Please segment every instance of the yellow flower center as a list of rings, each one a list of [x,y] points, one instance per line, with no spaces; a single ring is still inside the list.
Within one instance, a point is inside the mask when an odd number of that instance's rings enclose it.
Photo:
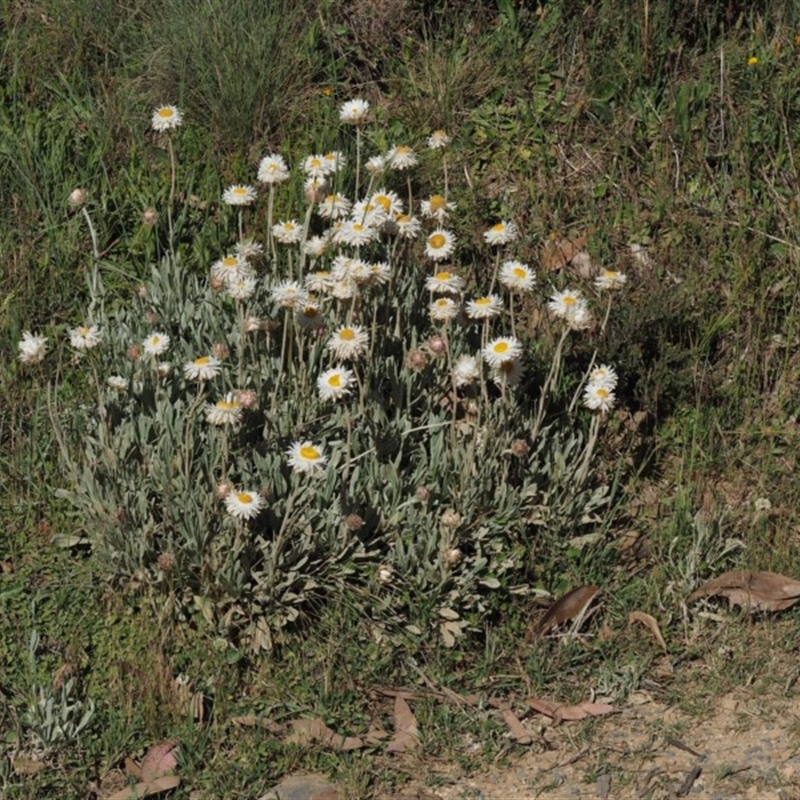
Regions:
[[[345,328],[340,332],[339,337],[346,341],[350,341],[355,339],[355,331],[350,328]]]
[[[431,211],[434,212],[446,209],[447,204],[443,196],[439,195],[433,195],[429,201],[429,206]]]
[[[164,119],[171,119],[174,115],[174,111],[170,108],[161,108],[157,111],[159,116]]]
[[[406,214],[397,214],[395,219],[398,224],[407,224],[410,220],[410,216]]]
[[[246,189],[243,187],[234,187],[233,191],[233,195],[234,194],[238,196],[243,196],[247,194]]]
[[[294,231],[296,226],[291,222],[286,222],[282,225],[285,231],[290,232]]]
[[[79,328],[79,334],[84,337],[88,336],[90,333],[90,328],[85,326]]]
[[[577,299],[573,296],[568,295],[563,298],[563,301],[566,306],[570,306],[574,305],[577,301]]]
[[[475,304],[479,306],[487,306],[492,304],[492,298],[488,297],[482,297],[475,300]]]
[[[499,354],[505,353],[508,350],[509,346],[507,342],[497,342],[494,347],[494,351]]]
[[[328,204],[333,205],[336,201],[336,196],[332,194],[328,194],[325,201]]]
[[[446,298],[441,298],[434,302],[436,306],[441,308],[448,307],[450,303],[450,301]]]
[[[310,318],[316,318],[318,315],[318,310],[314,307],[307,307],[303,309],[303,316]]]
[[[302,446],[299,451],[302,459],[315,461],[319,459],[320,455],[319,451],[312,446]]]
[[[207,356],[197,358],[193,363],[197,366],[203,366],[207,365],[210,361],[209,357]]]
[[[604,276],[609,279],[613,279],[617,277],[619,273],[615,270],[605,270],[604,272]]]
[[[496,232],[502,232],[505,228],[505,226],[503,222],[499,222],[492,227],[492,230]]]
[[[391,205],[390,198],[384,195],[380,195],[375,198],[375,202],[378,204],[388,213],[390,209]]]
[[[397,155],[401,155],[402,156],[407,155],[411,152],[411,148],[407,146],[399,145],[401,146],[397,146],[395,151]]]
[[[157,335],[153,335],[151,339],[151,343],[153,346],[157,346],[160,342],[161,341],[161,337]]]
[[[239,405],[238,401],[234,400],[230,401],[225,400],[221,400],[216,403],[217,408],[221,410],[233,410],[238,409]]]
[[[527,273],[524,269],[520,267],[513,268],[513,275],[519,279],[523,279],[527,277]]]
[[[441,234],[433,234],[429,239],[429,244],[431,248],[437,250],[443,248],[446,244],[446,237]]]
[[[231,256],[226,256],[222,261],[223,267],[230,268],[234,267],[238,265],[238,258]]]
[[[435,279],[443,282],[449,280],[453,274],[448,271],[442,271],[435,274]]]
[[[341,385],[341,375],[337,373],[330,376],[328,380],[329,385],[335,388],[339,388]]]
[[[598,387],[596,390],[596,393],[599,398],[604,399],[608,397],[610,393],[606,389],[602,387]]]
[[[246,504],[251,504],[253,500],[252,496],[248,493],[238,493],[237,498],[241,503]]]
[[[358,223],[354,223],[353,226],[353,230],[356,232],[360,232],[364,229],[362,225]]]

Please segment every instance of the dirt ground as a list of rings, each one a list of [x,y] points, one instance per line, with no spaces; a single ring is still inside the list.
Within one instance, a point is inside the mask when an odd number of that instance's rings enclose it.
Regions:
[[[440,776],[444,785],[417,791],[416,797],[426,800],[494,800],[630,798],[641,800],[682,797],[722,800],[775,798],[779,800],[800,800],[800,698],[766,699],[744,689],[716,700],[706,715],[692,715],[656,702],[646,692],[637,692],[617,714],[596,719],[590,736],[579,733],[585,722],[563,722],[557,725],[534,715],[523,720],[533,739],[528,751],[510,764],[464,779]]]

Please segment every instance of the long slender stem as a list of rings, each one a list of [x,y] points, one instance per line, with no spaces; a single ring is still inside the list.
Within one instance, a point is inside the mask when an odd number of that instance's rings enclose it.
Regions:
[[[170,163],[170,191],[167,210],[168,222],[169,248],[170,254],[174,263],[175,257],[175,246],[173,216],[173,208],[176,191],[177,181],[177,161],[172,137],[168,136],[167,140]]]
[[[530,439],[535,440],[543,420],[546,407],[547,398],[550,392],[557,383],[560,373],[561,362],[564,344],[570,332],[570,328],[566,326],[557,344],[551,363],[549,372],[542,389],[540,396],[533,428]]]

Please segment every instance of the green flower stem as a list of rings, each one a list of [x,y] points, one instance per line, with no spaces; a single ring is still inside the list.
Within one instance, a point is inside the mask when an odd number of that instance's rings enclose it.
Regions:
[[[170,190],[167,209],[168,225],[169,249],[173,262],[175,259],[175,245],[173,215],[173,206],[176,193],[177,177],[177,162],[174,145],[172,137],[168,135],[167,140],[168,150],[170,161]]]
[[[561,364],[564,344],[570,332],[570,328],[566,325],[554,351],[549,372],[541,391],[534,424],[531,435],[531,440],[535,440],[539,432],[544,417],[548,395],[554,388],[557,384],[560,374]]]

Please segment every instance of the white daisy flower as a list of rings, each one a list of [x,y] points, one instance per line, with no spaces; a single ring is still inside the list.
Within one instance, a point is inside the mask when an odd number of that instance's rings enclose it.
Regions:
[[[609,388],[601,383],[590,382],[586,387],[583,394],[583,403],[587,408],[605,413],[611,410],[614,406],[616,400],[613,389]]]
[[[370,225],[366,224],[351,219],[344,221],[340,228],[336,232],[333,238],[336,243],[349,245],[355,247],[365,245],[373,241],[377,238],[378,234],[377,230]]]
[[[372,286],[379,286],[387,284],[391,278],[391,269],[388,263],[384,262],[376,262],[368,265],[369,273],[368,283]]]
[[[272,232],[276,241],[283,244],[294,244],[299,242],[302,236],[302,228],[297,220],[286,220],[273,225]]]
[[[248,239],[236,244],[234,249],[236,255],[241,259],[253,259],[257,258],[262,254],[264,249],[262,244],[252,239]]]
[[[303,246],[303,252],[307,255],[314,259],[321,258],[325,254],[328,244],[328,240],[327,236],[314,236],[309,238],[308,238]]]
[[[317,305],[308,302],[295,310],[295,318],[301,328],[306,331],[318,330],[324,326],[324,319]]]
[[[613,390],[616,388],[618,381],[618,376],[614,368],[607,365],[602,365],[593,369],[589,375],[589,382],[594,384],[601,385],[608,389]]]
[[[285,161],[281,155],[274,153],[262,158],[259,164],[257,176],[259,182],[266,184],[277,184],[285,181],[291,176]]]
[[[374,177],[386,169],[386,159],[382,156],[373,156],[367,160],[365,167],[368,173]]]
[[[153,130],[161,132],[173,129],[178,127],[182,124],[183,118],[182,113],[173,105],[163,105],[156,108],[153,114],[151,122]]]
[[[367,332],[359,326],[343,326],[333,333],[327,344],[327,348],[340,360],[356,360],[366,353],[369,341]]]
[[[334,279],[330,271],[324,270],[320,270],[306,274],[304,279],[305,287],[309,292],[320,293],[326,293],[329,289]]]
[[[155,357],[163,355],[170,346],[171,340],[167,334],[158,331],[152,333],[144,339],[142,344],[144,352],[149,355]]]
[[[441,129],[437,129],[427,138],[427,145],[429,149],[440,149],[445,147],[450,144],[451,139],[445,131]]]
[[[366,119],[369,111],[369,105],[368,101],[361,99],[353,99],[343,104],[339,110],[340,120],[346,123],[356,125],[363,123]]]
[[[428,257],[434,260],[441,260],[446,258],[451,255],[455,247],[456,238],[450,231],[439,228],[429,235],[426,242],[425,253]]]
[[[340,151],[330,151],[324,154],[323,158],[328,166],[329,173],[333,173],[345,167],[348,162],[344,153]]]
[[[324,179],[327,175],[336,169],[331,162],[327,161],[323,154],[315,154],[307,157],[303,163],[302,168],[304,173],[308,176],[315,178]]]
[[[383,206],[368,200],[363,200],[354,204],[351,213],[351,219],[364,225],[375,227],[379,227],[389,218]]]
[[[254,294],[256,289],[256,279],[252,277],[245,277],[232,282],[227,282],[225,289],[227,295],[233,299],[239,301],[249,300]]]
[[[503,308],[501,298],[493,293],[467,302],[465,311],[467,316],[472,319],[479,320],[485,320],[496,316],[500,314]]]
[[[425,287],[431,292],[435,294],[457,294],[461,292],[464,286],[464,282],[463,278],[448,270],[441,270],[426,279]]]
[[[497,246],[507,244],[517,239],[518,235],[518,230],[515,224],[510,221],[499,221],[483,234],[485,241],[490,245]]]
[[[455,210],[456,206],[455,202],[448,202],[442,195],[434,194],[427,199],[421,202],[421,213],[424,218],[433,219],[437,220],[440,224],[446,221],[450,212]]]
[[[429,305],[429,315],[432,320],[439,321],[448,321],[454,319],[458,316],[460,309],[460,304],[448,296],[444,296],[438,298]]]
[[[32,334],[30,331],[24,331],[18,346],[19,353],[18,356],[20,362],[28,364],[41,362],[44,358],[46,354],[48,338]]]
[[[480,375],[480,367],[477,358],[471,355],[461,355],[454,364],[452,370],[453,379],[456,387],[462,387],[470,385],[476,381]]]
[[[394,224],[396,227],[396,235],[402,238],[411,239],[417,238],[421,231],[421,223],[418,218],[404,214],[397,214],[394,219]]]
[[[256,198],[256,191],[254,187],[247,185],[237,185],[230,185],[223,193],[223,201],[227,204],[233,206],[247,206],[252,204]]]
[[[489,342],[482,350],[483,359],[489,367],[496,368],[505,362],[518,360],[522,353],[522,346],[519,340],[514,337],[498,337]]]
[[[606,290],[614,290],[621,289],[627,281],[627,276],[619,271],[605,268],[595,280],[594,284],[597,289],[601,291]]]
[[[385,157],[386,162],[390,168],[398,170],[404,170],[412,167],[418,165],[418,159],[412,148],[404,145],[398,145],[391,148],[387,153]]]
[[[289,464],[295,472],[311,474],[321,474],[327,461],[327,457],[323,453],[321,447],[316,446],[310,441],[297,442],[292,444],[290,448],[286,451],[289,458]]]
[[[102,341],[102,331],[95,325],[90,326],[81,326],[74,328],[69,331],[70,342],[71,346],[78,350],[88,350],[97,346]]]
[[[184,374],[187,380],[202,381],[209,380],[220,374],[221,370],[221,361],[212,355],[198,357],[193,361],[185,363],[183,367]]]
[[[532,289],[536,281],[536,277],[535,273],[529,266],[518,261],[507,261],[501,267],[499,275],[499,281],[511,291],[522,292],[528,291]]]
[[[566,320],[570,327],[577,329],[589,326],[590,318],[588,308],[585,298],[576,290],[566,289],[552,295],[547,305],[549,310],[553,316]]]
[[[491,376],[492,380],[499,388],[508,387],[512,387],[518,385],[524,372],[523,366],[518,358],[513,360],[501,362],[491,370]]]
[[[226,284],[232,283],[253,275],[253,270],[244,257],[239,254],[228,254],[211,265],[211,278],[221,281]]]
[[[212,404],[206,405],[206,419],[210,424],[218,426],[234,425],[241,421],[243,411],[241,403],[233,393],[228,393],[224,399]]]
[[[128,386],[128,381],[123,376],[117,375],[112,375],[107,380],[107,385],[111,388],[117,391],[125,391]]]
[[[317,385],[320,397],[323,401],[332,400],[338,400],[343,398],[350,392],[351,388],[355,383],[355,377],[353,372],[343,367],[336,367],[327,370],[321,374],[317,380]]]
[[[265,505],[264,499],[257,493],[251,490],[241,490],[239,491],[231,491],[227,493],[224,500],[226,509],[231,516],[243,520],[250,520],[256,518]]]
[[[370,205],[375,205],[381,207],[385,215],[384,219],[387,217],[392,218],[403,212],[403,202],[395,192],[384,189],[380,189],[372,195],[369,201]]]
[[[305,289],[297,281],[289,280],[281,283],[272,289],[270,298],[283,308],[296,309],[304,305],[308,302],[308,295]]]
[[[316,210],[319,215],[326,219],[337,219],[346,217],[349,214],[352,207],[350,200],[340,193],[333,193],[326,196],[318,205]]]

